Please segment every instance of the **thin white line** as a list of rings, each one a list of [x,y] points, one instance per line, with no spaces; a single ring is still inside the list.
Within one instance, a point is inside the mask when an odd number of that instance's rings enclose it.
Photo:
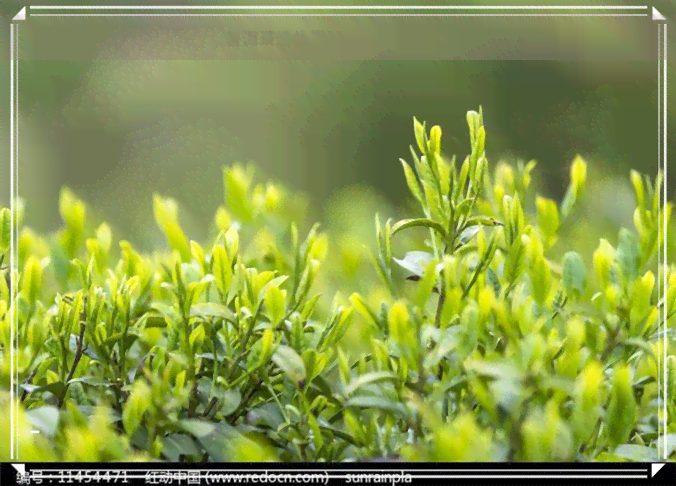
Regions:
[[[619,9],[630,10],[647,9],[647,6],[31,6],[30,10],[82,10],[86,9],[99,10],[198,10],[288,10],[294,9],[305,10],[471,10],[493,9],[518,10],[542,10],[573,9],[586,10]]]
[[[658,145],[657,149],[658,161],[658,173],[660,170],[662,138],[661,115],[661,80],[662,58],[661,54],[662,36],[662,25],[658,24],[657,29],[658,43],[657,50],[658,60],[657,58],[658,72],[657,80],[658,84],[658,103],[657,107],[658,117]],[[658,401],[662,399],[661,374],[658,366],[657,379],[657,387]],[[658,286],[658,302],[662,285],[662,281],[658,278],[657,284]],[[658,225],[658,232],[662,232],[661,218],[658,217],[657,223]],[[658,419],[658,437],[661,437],[661,424]],[[660,320],[664,310],[658,310],[658,316]],[[664,295],[666,300],[666,290],[662,290],[662,295]],[[657,446],[658,454],[660,445],[658,440]],[[659,253],[658,255],[658,263],[659,261]],[[666,305],[662,307],[666,308]]]
[[[10,390],[10,426],[11,430],[10,451],[10,459],[15,461],[14,443],[15,445],[15,416],[14,393],[14,316],[15,308],[13,296],[14,290],[14,247],[16,242],[14,240],[14,216],[16,205],[13,197],[14,191],[14,28],[14,24],[10,24],[10,83],[11,87],[10,94],[10,189],[10,286]]]
[[[31,14],[31,17],[646,17],[648,14],[546,14],[441,14],[334,14],[305,14],[301,13],[297,14],[191,14],[101,14],[64,14],[57,13],[53,14]]]
[[[667,253],[666,249],[667,239],[666,235],[667,231],[667,213],[666,209],[667,201],[667,104],[666,102],[667,96],[667,25],[668,24],[664,23],[663,48],[663,87],[664,93],[662,98],[663,106],[663,146],[664,174],[663,182],[664,186],[663,192],[664,194],[664,227],[665,237],[663,249],[664,257],[664,283],[665,305],[666,303],[667,279]],[[664,373],[664,391],[663,396],[664,416],[663,420],[664,454],[664,459],[667,460],[667,399],[668,395],[667,364],[667,335],[666,331],[663,337]],[[666,317],[666,304],[665,307],[665,332],[667,328]]]
[[[484,10],[488,9],[519,10],[632,10],[647,9],[647,6],[31,6],[31,10],[216,10],[289,10],[293,9],[308,10]],[[226,16],[238,17],[249,16],[346,16],[350,17],[373,16],[415,16],[484,17],[503,16],[540,17],[544,16],[561,17],[597,16],[601,17],[642,16],[649,15],[645,14],[276,14],[115,14],[35,14],[31,16],[50,17],[92,16],[109,17],[138,16]],[[14,168],[14,74],[14,47],[13,24],[11,24],[11,47],[12,51],[11,78],[12,91],[11,136],[10,144],[11,152],[11,205],[12,248],[14,248],[19,229],[14,227],[14,215],[16,204],[14,196],[15,188],[15,170],[18,184],[18,167]],[[664,24],[665,33],[663,41],[665,45],[664,52],[664,125],[663,130],[666,134],[666,24]],[[666,135],[664,139],[664,200],[666,205]],[[14,252],[10,251],[10,266],[12,289],[14,289]],[[13,401],[14,383],[14,360],[12,355],[11,360],[11,395]],[[14,303],[12,298],[11,309],[11,341],[13,345]],[[665,391],[666,398],[666,331],[664,337]],[[666,271],[666,210],[665,214],[665,234],[664,259]],[[10,457],[13,457],[14,442],[12,442]],[[667,280],[665,270],[664,277],[665,293]],[[18,122],[18,88],[17,90],[17,124]],[[666,411],[665,409],[664,426],[666,431]],[[666,432],[664,437],[666,460]],[[14,418],[14,407],[12,406],[12,419]],[[18,136],[17,138],[17,155],[18,159]],[[12,420],[12,431],[14,429],[14,420]],[[13,346],[10,352],[13,356]],[[40,431],[30,431],[35,434]]]
[[[41,432],[38,430],[31,430],[30,433],[34,434],[38,434]]]
[[[16,66],[16,81],[15,85],[16,95],[15,111],[16,109],[15,122],[16,139],[15,148],[16,153],[15,160],[15,192],[14,197],[18,205],[19,167],[19,115],[20,111],[19,104],[19,61],[20,53],[19,49],[20,35],[20,27],[17,23],[16,32],[16,58],[15,62]],[[19,351],[18,342],[19,316],[17,311],[15,318],[15,329],[16,349],[15,382],[17,401],[16,425],[17,435],[16,439],[17,443],[17,460],[19,460],[19,405],[18,401],[19,397]],[[20,222],[18,217],[15,224],[15,243],[15,261],[18,269],[19,264],[18,253],[19,229]],[[19,282],[17,280],[17,291]]]
[[[15,31],[16,31],[15,50],[15,83],[13,96],[16,96],[14,107],[15,113],[14,123],[15,135],[15,142],[14,146],[15,154],[14,162],[15,166],[14,171],[14,193],[11,197],[17,202],[17,215],[18,213],[18,177],[19,167],[18,163],[19,151],[19,139],[18,135],[19,119],[19,101],[18,97],[19,75],[19,39],[20,27],[17,23]],[[12,324],[14,331],[14,337],[15,341],[11,346],[15,346],[14,383],[15,388],[12,392],[16,397],[15,417],[16,443],[16,459],[19,460],[19,396],[18,392],[19,386],[19,368],[18,329],[19,314],[17,305]],[[15,255],[14,260],[17,270],[19,266],[18,251],[19,219],[16,217],[14,227],[14,239],[15,243],[14,250]],[[15,277],[17,288],[19,283],[17,278]]]

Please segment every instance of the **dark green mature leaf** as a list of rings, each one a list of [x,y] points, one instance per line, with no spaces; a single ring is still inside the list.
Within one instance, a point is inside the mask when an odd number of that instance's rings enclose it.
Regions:
[[[56,397],[60,397],[65,389],[65,383],[58,381],[60,382],[55,382],[50,384],[38,387],[35,391],[40,392],[47,391],[51,393]]]
[[[227,445],[238,435],[236,430],[232,427],[222,421],[221,423],[213,424],[213,431],[207,435],[199,437],[198,439],[213,461],[222,462],[227,460]]]
[[[124,342],[125,349],[129,350],[132,346],[141,336],[137,329],[129,329],[126,336],[125,337],[123,342]],[[92,357],[91,355],[85,352],[86,355]]]
[[[200,452],[195,441],[190,436],[183,434],[172,434],[162,438],[162,453],[165,458],[173,462],[178,462],[181,455],[198,455]]]
[[[416,219],[410,219],[402,220],[396,223],[392,228],[391,234],[394,235],[400,231],[408,228],[415,227],[426,227],[432,229],[441,235],[445,239],[447,238],[446,231],[442,224],[432,220],[425,218],[418,218]]]
[[[302,359],[294,349],[284,345],[279,345],[272,357],[272,361],[291,379],[297,383],[305,379],[306,375],[305,367]]]
[[[204,406],[206,403],[211,397],[212,389],[212,380],[207,377],[201,377],[197,382],[197,397]],[[218,385],[215,386],[218,387]]]
[[[273,430],[277,431],[282,424],[284,423],[285,419],[276,403],[267,403],[253,409],[247,414],[247,423],[254,426],[259,427],[263,425]]]
[[[241,393],[236,389],[230,389],[225,391],[217,397],[221,400],[222,406],[220,412],[225,415],[228,415],[234,412],[241,403]]]
[[[490,286],[494,292],[495,296],[499,296],[501,288],[500,282],[498,277],[491,267],[486,269],[485,278],[486,284]]]
[[[318,419],[319,428],[324,431],[329,432],[339,438],[353,445],[357,445],[360,443],[356,439],[347,433],[342,430],[338,428],[334,427],[320,419]]]
[[[131,437],[129,438],[129,442],[134,446],[140,449],[146,448],[149,442],[148,440],[149,438],[147,429],[144,427],[138,427]]]
[[[147,314],[143,317],[144,327],[147,328],[167,328],[167,323],[165,317],[161,315],[155,314]]]
[[[312,380],[311,385],[313,387],[323,395],[333,402],[339,404],[340,402],[337,397],[341,396],[333,393],[331,386],[324,376],[318,375]]]
[[[189,433],[198,438],[201,438],[210,434],[214,431],[214,425],[208,422],[195,419],[184,419],[179,422],[179,426],[184,430]]]

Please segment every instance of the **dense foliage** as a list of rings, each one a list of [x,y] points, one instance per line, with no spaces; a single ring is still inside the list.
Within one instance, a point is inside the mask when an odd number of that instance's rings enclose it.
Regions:
[[[441,129],[414,122],[417,151],[411,147],[412,164],[402,161],[406,181],[422,213],[396,223],[376,217],[377,244],[371,255],[383,288],[367,295],[358,288],[359,274],[349,267],[350,252],[335,257],[328,237],[315,226],[302,235],[295,222],[297,199],[272,184],[254,184],[252,170],[238,165],[224,169],[225,204],[216,211],[217,236],[204,246],[188,239],[180,226],[176,201],[154,195],[154,215],[170,249],[140,255],[127,240],[114,245],[110,226],[88,227],[85,204],[64,188],[59,203],[64,226],[57,235],[41,237],[22,226],[18,243],[18,273],[0,279],[0,375],[2,408],[0,458],[9,459],[10,349],[15,338],[19,409],[19,456],[22,461],[49,460],[344,461],[397,456],[407,460],[479,461],[655,460],[666,440],[671,458],[676,447],[676,266],[664,267],[664,240],[672,205],[659,200],[663,182],[631,172],[636,204],[633,229],[602,239],[591,257],[593,268],[571,247],[559,263],[547,258],[564,225],[571,225],[585,193],[587,165],[580,157],[572,163],[569,189],[560,205],[529,191],[534,163],[488,168],[482,113],[468,112],[471,152],[462,163],[441,156]],[[9,260],[10,210],[0,212],[0,252],[6,266]],[[351,345],[345,333],[360,328],[361,347]],[[414,250],[416,232],[425,232],[424,251]],[[402,245],[412,245],[400,260],[393,253]],[[20,225],[24,206],[17,201],[16,220]],[[526,201],[533,201],[534,215],[524,210]]]

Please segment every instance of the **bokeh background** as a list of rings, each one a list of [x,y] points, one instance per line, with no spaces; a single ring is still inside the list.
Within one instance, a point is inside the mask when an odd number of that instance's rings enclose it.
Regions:
[[[578,153],[590,164],[590,195],[584,223],[570,234],[588,255],[597,245],[599,234],[617,235],[618,225],[632,226],[633,200],[627,178],[630,168],[655,176],[658,160],[657,24],[648,18],[600,17],[529,18],[309,17],[30,18],[20,26],[20,82],[19,194],[27,201],[26,223],[41,233],[59,228],[58,193],[65,184],[89,205],[90,217],[111,223],[116,238],[125,238],[144,251],[164,243],[152,217],[152,192],[177,198],[187,235],[201,241],[208,235],[215,209],[223,200],[221,166],[253,160],[261,174],[307,195],[309,222],[320,220],[335,234],[347,233],[366,242],[372,240],[374,212],[410,216],[409,197],[398,158],[410,158],[408,145],[413,143],[412,116],[443,128],[443,152],[463,158],[470,151],[465,112],[484,107],[489,162],[537,159],[534,182],[542,194],[559,200],[565,191],[570,163]],[[9,204],[9,141],[6,126],[3,131],[0,206]],[[652,2],[669,19],[671,47],[676,37],[673,2]],[[24,4],[3,1],[3,29]],[[674,74],[669,79],[668,113],[676,112]],[[3,94],[9,94],[9,63],[2,63]],[[669,117],[670,161],[674,156],[673,115]],[[588,5],[637,5],[629,1],[583,2]],[[674,195],[676,168],[668,177],[670,199]],[[9,101],[2,101],[3,120],[9,119]],[[565,5],[565,1],[542,2],[538,5]],[[5,58],[10,46],[1,45]],[[492,4],[466,1],[464,5]]]

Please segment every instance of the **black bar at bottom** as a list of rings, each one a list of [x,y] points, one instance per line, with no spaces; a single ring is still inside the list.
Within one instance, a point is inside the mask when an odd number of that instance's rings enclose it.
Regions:
[[[97,485],[176,484],[181,485],[222,484],[251,484],[274,485],[278,484],[357,485],[454,484],[499,484],[507,481],[522,484],[629,484],[676,485],[676,463],[409,463],[383,460],[379,462],[359,463],[310,464],[278,463],[203,463],[199,464],[154,462],[150,463],[0,463],[0,482],[3,486],[16,485],[82,484]]]

